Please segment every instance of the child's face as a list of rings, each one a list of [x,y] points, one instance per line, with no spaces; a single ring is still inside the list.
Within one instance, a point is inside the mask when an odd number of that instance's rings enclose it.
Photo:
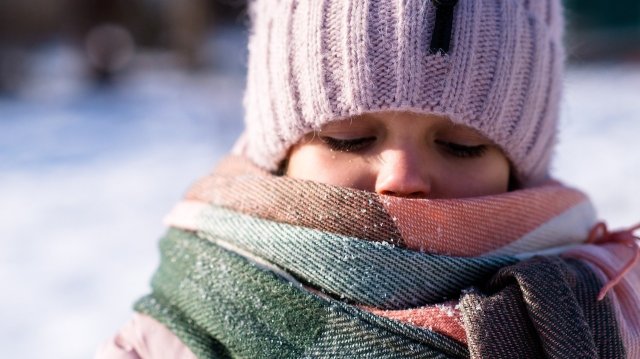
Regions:
[[[405,112],[381,112],[359,116],[352,119],[329,123],[320,131],[309,134],[290,150],[286,174],[291,177],[374,192],[387,195],[416,198],[460,198],[504,193],[508,190],[510,170],[509,162],[500,149],[487,138],[469,127],[453,124],[448,118]]]

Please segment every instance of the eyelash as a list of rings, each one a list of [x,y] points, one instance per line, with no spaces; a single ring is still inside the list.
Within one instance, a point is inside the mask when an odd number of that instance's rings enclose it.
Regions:
[[[355,152],[363,150],[369,145],[375,141],[376,137],[367,137],[351,139],[340,139],[324,136],[319,137],[330,149],[334,151],[345,152]]]
[[[365,149],[377,139],[374,137],[367,137],[351,139],[340,139],[324,136],[319,137],[331,150],[341,152],[357,152]],[[443,150],[452,155],[459,158],[475,158],[483,156],[488,149],[487,145],[468,146],[450,142],[438,140],[434,142],[439,145]]]
[[[486,145],[468,146],[446,141],[434,141],[439,145],[448,153],[456,157],[463,158],[475,158],[483,156],[489,147]]]

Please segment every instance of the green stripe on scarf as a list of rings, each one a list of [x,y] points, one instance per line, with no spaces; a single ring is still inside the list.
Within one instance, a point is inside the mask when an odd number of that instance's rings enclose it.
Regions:
[[[457,298],[461,290],[489,277],[501,267],[519,262],[512,256],[456,257],[423,253],[396,247],[387,243],[367,241],[317,230],[260,219],[213,206],[201,215],[202,225],[200,235],[214,241],[222,241],[242,248],[281,267],[302,281],[323,289],[332,294],[357,303],[384,309],[402,309],[442,302],[444,298]]]
[[[468,358],[467,348],[439,334],[379,317],[340,302],[321,298],[281,279],[272,273],[261,269],[246,259],[188,232],[171,230],[161,241],[161,264],[152,281],[153,293],[139,301],[134,308],[138,311],[153,316],[173,332],[200,358],[296,358],[303,357],[352,358],[362,356],[373,358],[401,357],[406,358]]]

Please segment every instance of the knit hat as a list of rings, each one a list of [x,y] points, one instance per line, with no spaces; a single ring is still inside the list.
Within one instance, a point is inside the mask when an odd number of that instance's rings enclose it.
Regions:
[[[274,170],[287,154],[288,149],[306,134],[330,122],[369,112],[394,110],[447,116],[455,123],[472,127],[499,145],[515,167],[517,177],[524,186],[536,185],[548,176],[550,158],[555,142],[564,57],[562,42],[563,21],[560,0],[254,0],[251,5],[252,27],[250,38],[247,88],[245,93],[246,153],[253,162],[268,170]]]

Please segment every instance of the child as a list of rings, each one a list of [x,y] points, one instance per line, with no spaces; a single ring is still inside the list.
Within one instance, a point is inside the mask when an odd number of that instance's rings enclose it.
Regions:
[[[597,221],[586,196],[549,178],[549,164],[556,137],[564,55],[562,44],[562,16],[559,0],[432,0],[255,0],[252,5],[253,26],[246,97],[246,131],[231,155],[211,175],[197,182],[166,219],[171,228],[161,242],[162,261],[152,283],[153,293],[137,302],[135,318],[98,353],[100,358],[236,357],[283,358],[311,357],[636,358],[640,358],[640,270],[635,266],[639,251],[632,230],[611,233]]]

